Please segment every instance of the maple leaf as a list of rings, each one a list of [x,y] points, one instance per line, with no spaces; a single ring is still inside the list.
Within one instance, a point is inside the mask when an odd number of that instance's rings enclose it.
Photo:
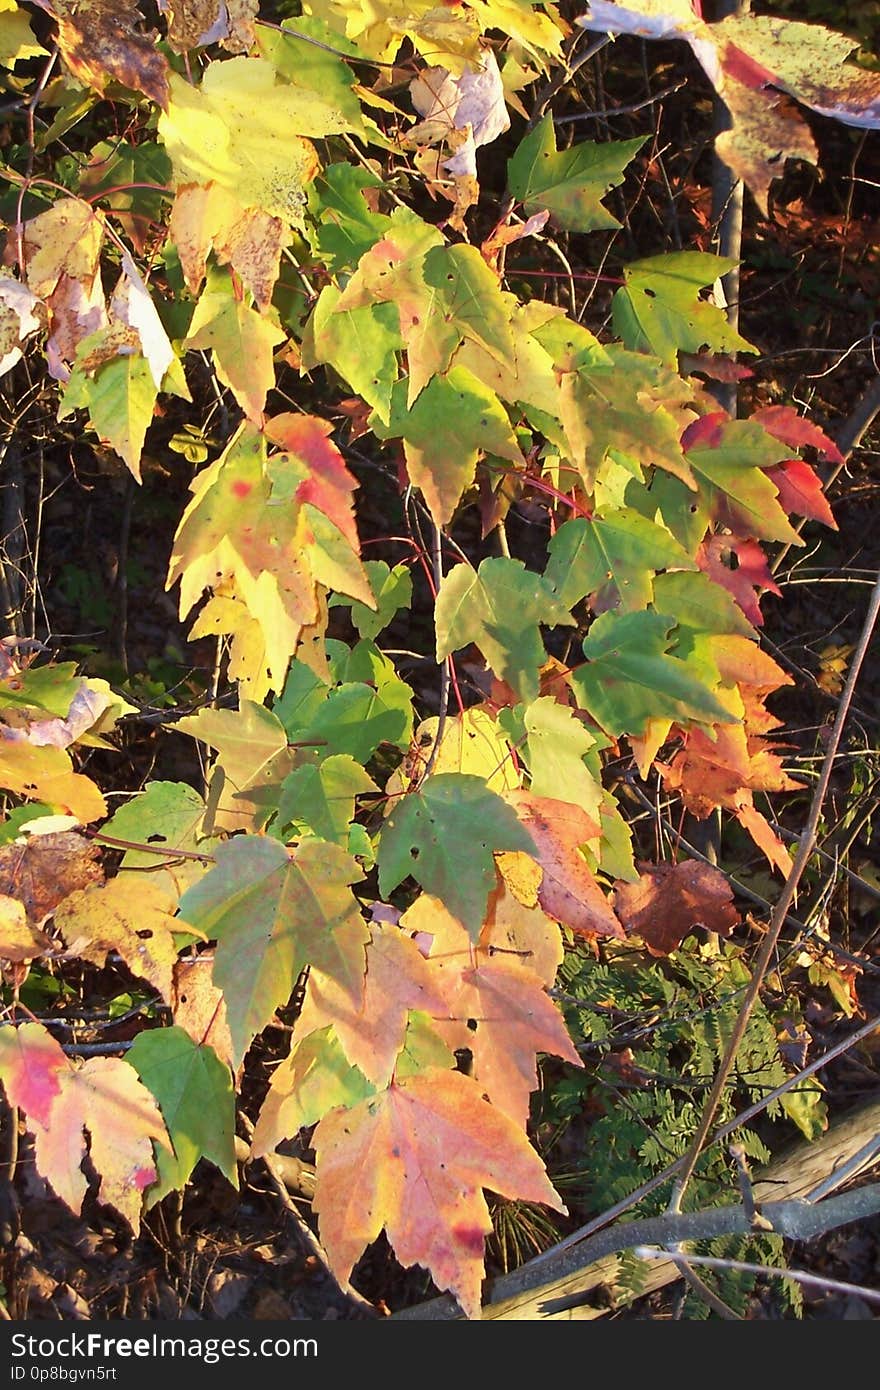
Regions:
[[[307,839],[291,854],[276,841],[248,835],[217,846],[215,867],[183,895],[179,911],[184,920],[217,941],[213,979],[224,995],[236,1066],[241,1061],[255,1035],[269,1022],[275,1009],[289,999],[301,971],[310,964],[334,980],[355,999],[361,997],[364,973],[364,947],[368,933],[349,885],[363,877],[358,862],[338,847],[321,840]]]
[[[322,291],[304,331],[302,346],[302,371],[306,372],[319,363],[331,366],[375,411],[378,419],[387,425],[393,385],[399,379],[398,352],[404,346],[396,308],[391,302],[372,303],[346,310],[338,309],[340,290],[329,284]]]
[[[385,791],[389,798],[405,795],[411,783],[420,782],[429,758],[433,756],[433,771],[437,773],[464,773],[481,777],[490,791],[499,792],[518,787],[521,780],[513,763],[510,746],[498,722],[486,708],[475,705],[454,716],[448,716],[441,733],[439,718],[435,716],[422,721],[416,729],[406,758],[386,782]],[[432,753],[439,736],[440,740],[437,752]]]
[[[158,392],[150,365],[144,356],[122,353],[101,365],[93,379],[85,371],[75,368],[64,393],[58,415],[59,420],[67,419],[77,409],[88,409],[91,425],[102,440],[110,444],[125,462],[137,481],[141,482],[140,463],[147,430],[152,420]]]
[[[373,412],[368,424],[379,439],[403,437],[407,470],[412,484],[421,489],[432,515],[439,525],[448,524],[464,490],[472,484],[478,457],[487,452],[520,465],[525,463],[508,417],[496,394],[464,367],[453,365],[446,373],[432,377],[410,409],[406,404],[407,381],[394,383],[387,425]]]
[[[833,529],[838,528],[829,504],[822,489],[822,482],[808,463],[798,459],[790,459],[766,470],[767,476],[778,492],[780,504],[786,512],[819,521]]]
[[[518,791],[506,795],[535,844],[537,860],[543,871],[537,897],[541,907],[561,924],[584,935],[622,937],[622,929],[607,899],[581,852],[581,847],[598,838],[601,827],[579,806],[550,797],[534,795],[530,792]]]
[[[232,190],[219,183],[184,184],[178,190],[168,223],[168,236],[176,247],[186,285],[193,295],[197,295],[205,278],[207,258],[212,249],[219,264],[229,264],[253,296],[260,310],[265,311],[269,305],[278,276],[281,252],[287,238],[283,221],[260,208],[243,206]]]
[[[698,353],[706,349],[716,352],[757,352],[756,348],[741,336],[729,322],[723,310],[712,303],[700,300],[698,291],[712,284],[735,266],[737,261],[699,252],[681,251],[631,262],[624,266],[624,286],[615,293],[612,303],[614,329],[628,348],[652,353],[668,366],[676,367],[678,351]]]
[[[32,293],[44,301],[48,315],[49,335],[46,349],[49,374],[56,380],[66,381],[79,344],[108,323],[100,274],[100,255],[104,233],[104,217],[83,200],[69,197],[61,199],[24,225],[23,244],[26,261],[25,278]]]
[[[412,601],[412,580],[410,572],[405,564],[397,564],[391,570],[385,561],[364,561],[363,567],[369,583],[375,607],[371,609],[357,601],[348,601],[343,595],[335,596],[330,604],[331,608],[342,602],[350,607],[352,622],[360,637],[374,639],[393,619],[399,610],[409,608]]]
[[[280,827],[294,827],[297,835],[308,833],[346,848],[349,828],[353,819],[356,796],[371,792],[378,793],[379,789],[360,764],[348,754],[333,754],[316,765],[305,765],[295,768],[285,779],[280,789],[276,822]]]
[[[624,610],[644,608],[651,602],[653,582],[657,571],[670,567],[686,570],[695,568],[695,564],[670,532],[631,509],[626,507],[602,509],[590,518],[576,517],[565,522],[551,539],[549,550],[550,558],[544,574],[545,581],[555,589],[563,606],[570,608],[585,596],[589,596],[590,605],[597,613],[614,606]]]
[[[50,951],[53,946],[52,940],[27,920],[24,905],[17,899],[0,893],[0,961],[18,964],[29,961]]]
[[[325,702],[306,728],[298,735],[304,742],[315,740],[326,746],[327,752],[347,755],[364,765],[384,742],[403,748],[409,744],[412,730],[412,689],[397,677],[379,672],[374,686],[362,681],[344,682],[330,692]]]
[[[263,422],[263,411],[267,394],[274,384],[273,347],[286,337],[280,326],[252,308],[237,296],[230,276],[220,272],[209,272],[207,284],[194,312],[184,346],[193,349],[211,349],[214,365],[220,380],[231,389],[247,418],[259,427]]]
[[[564,365],[569,354],[562,354],[560,393],[560,416],[570,445],[569,456],[581,475],[587,491],[592,493],[597,473],[611,450],[634,460],[639,470],[650,465],[671,473],[693,491],[697,488],[694,477],[683,451],[681,439],[683,427],[694,419],[689,405],[693,389],[683,379],[644,354],[632,352],[612,344],[598,353],[578,354],[573,365]],[[545,334],[535,334],[544,341]]]
[[[240,710],[201,709],[196,715],[179,719],[173,727],[206,743],[219,752],[213,775],[218,779],[216,792],[212,786],[214,827],[229,830],[252,828],[257,822],[262,824],[268,816],[265,793],[279,788],[293,764],[285,730],[273,713],[252,701],[242,700]]]
[[[748,638],[755,638],[755,631],[729,592],[705,573],[693,573],[680,570],[655,576],[653,605],[658,612],[675,613],[680,627],[716,634],[734,634]]]
[[[362,108],[361,100],[369,101],[371,95],[358,85],[355,75],[343,55],[357,59],[362,57],[357,48],[341,43],[339,34],[328,31],[327,26],[309,16],[298,15],[295,22],[295,30],[259,25],[256,35],[260,52],[299,95],[304,115],[297,115],[297,122],[308,119],[308,129],[304,125],[300,133],[317,137],[350,131],[362,139],[387,144],[386,138]]]
[[[719,134],[715,147],[735,175],[747,183],[766,216],[769,185],[781,172],[785,157],[800,157],[814,164],[818,154],[810,133],[793,104],[779,94],[779,89],[815,111],[853,125],[870,128],[880,125],[880,85],[875,74],[845,64],[856,46],[855,41],[822,26],[741,12],[709,25],[686,0],[630,0],[623,6],[607,0],[591,0],[589,11],[576,22],[608,34],[635,33],[651,39],[676,37],[687,41],[732,117],[732,128]],[[829,70],[836,74],[833,84],[826,79]]]
[[[522,141],[508,164],[508,185],[511,195],[522,203],[527,214],[548,209],[555,223],[568,230],[582,232],[619,227],[619,221],[601,205],[600,199],[622,181],[624,169],[644,143],[645,137],[601,144],[583,141],[566,150],[557,151],[552,117],[548,113]]]
[[[111,819],[102,826],[102,834],[108,837],[152,846],[153,852],[127,848],[120,863],[121,871],[150,869],[152,880],[176,900],[189,884],[205,872],[216,840],[201,833],[206,810],[204,800],[194,788],[179,782],[155,781],[147,783],[145,789],[122,804]],[[207,856],[202,863],[175,855],[178,849],[190,854],[200,850]],[[165,856],[155,851],[168,848]]]
[[[101,881],[103,877],[98,846],[75,831],[52,831],[40,834],[29,834],[24,840],[0,846],[0,892],[20,902],[29,921],[39,928],[68,894]]]
[[[641,865],[639,883],[616,883],[614,889],[614,908],[629,935],[639,936],[644,942],[650,954],[659,957],[670,955],[696,926],[725,937],[729,935],[742,919],[733,905],[733,893],[722,873],[714,867],[694,861],[684,861],[677,864],[664,863]]]
[[[475,953],[468,933],[437,900],[423,894],[401,920],[401,927],[432,938],[427,973],[442,1001],[434,1010],[433,1026],[451,1049],[469,1049],[473,1059],[473,1073],[490,1102],[524,1128],[528,1119],[530,1094],[538,1087],[536,1060],[538,1052],[554,1054],[577,1066],[583,1065],[572,1044],[560,1012],[545,992],[543,979],[512,954],[499,954],[496,947],[484,945],[485,931]]]
[[[781,591],[773,579],[764,551],[757,541],[721,535],[708,537],[695,554],[697,562],[713,582],[730,593],[750,623],[757,627],[764,625],[759,605],[760,596],[766,591],[781,596]]]
[[[523,700],[535,699],[539,689],[538,670],[547,658],[538,628],[540,624],[573,626],[575,621],[550,584],[539,575],[526,569],[521,561],[503,557],[483,559],[477,571],[467,564],[456,565],[443,579],[435,602],[436,652],[438,662],[456,650],[474,641],[497,676],[508,683]]]
[[[428,67],[410,83],[410,97],[415,108],[422,117],[422,122],[407,133],[408,143],[422,139],[431,144],[455,131],[465,131],[465,142],[455,155],[443,161],[443,167],[452,174],[477,176],[476,149],[492,142],[510,127],[501,75],[493,50],[484,53],[478,66],[455,77],[443,66]]]
[[[6,374],[23,356],[21,345],[28,336],[42,327],[39,311],[41,301],[24,283],[10,276],[0,276],[0,375]]]
[[[122,872],[107,883],[73,891],[56,907],[54,917],[71,953],[102,967],[111,951],[118,952],[134,975],[148,981],[168,1003],[172,998],[172,970],[178,956],[173,934],[182,925],[172,917],[176,902],[143,871]]]
[[[173,72],[169,78],[170,95],[167,110],[159,119],[159,134],[171,159],[177,185],[218,183],[229,191],[243,207],[257,209],[294,227],[303,227],[307,185],[318,170],[318,157],[311,141],[303,137],[311,133],[323,137],[329,133],[320,108],[316,118],[310,112],[308,94],[279,80],[274,67],[263,58],[239,57],[209,65],[198,88]]]
[[[230,4],[222,0],[159,0],[159,11],[168,14],[167,42],[174,52],[184,53],[192,49],[218,43],[231,52],[248,52],[254,41],[254,22],[258,9],[258,0],[231,0]]]
[[[8,67],[14,67],[17,62],[29,58],[44,55],[47,50],[37,42],[30,26],[28,13],[18,8],[16,0],[0,0],[0,63]]]
[[[609,734],[643,733],[649,718],[693,719],[704,722],[729,721],[733,718],[688,663],[669,653],[673,619],[650,610],[624,614],[613,612],[602,614],[593,623],[582,647],[588,662],[572,671],[571,680],[580,702]]]
[[[781,461],[785,451],[754,421],[731,420],[724,412],[714,412],[693,423],[683,434],[682,443],[688,461],[701,485],[701,490],[712,519],[742,537],[781,541],[799,545],[805,543],[790,525],[779,503],[777,492],[764,470]]]
[[[473,342],[498,361],[504,362],[512,350],[509,310],[494,275],[475,247],[464,245],[445,246],[436,230],[401,208],[391,217],[386,235],[366,252],[337,302],[336,312],[355,309],[373,303],[392,303],[396,307],[401,335],[406,347],[409,373],[406,405],[411,408],[430,378],[447,370],[457,349],[464,341]]]
[[[310,972],[302,1008],[295,1025],[292,1042],[294,1046],[312,1033],[331,1024],[348,1061],[359,1070],[376,1089],[388,1086],[404,1043],[409,1013],[413,1010],[433,1014],[444,1014],[451,1003],[415,942],[395,925],[377,922],[372,925],[366,951],[367,962],[363,996],[357,1002],[335,982],[314,969]],[[462,927],[458,928],[465,942],[470,941]]]
[[[156,1179],[151,1140],[170,1150],[170,1141],[157,1104],[127,1062],[116,1058],[93,1057],[78,1065],[69,1061],[59,1045],[39,1023],[0,1028],[0,1075],[11,1103],[20,1105],[35,1139],[36,1168],[62,1200],[78,1214],[89,1187],[81,1165],[87,1153],[92,1167],[99,1174],[98,1201],[113,1206],[132,1228],[138,1226],[144,1190]],[[88,1150],[84,1130],[89,1134]]]
[[[155,37],[140,33],[127,21],[115,0],[81,0],[75,4],[67,0],[51,0],[51,8],[58,21],[58,43],[65,62],[79,81],[103,95],[109,81],[113,80],[130,89],[142,92],[164,110],[168,100],[168,62],[156,46]]]
[[[27,799],[46,802],[73,816],[83,824],[102,819],[107,813],[106,803],[98,788],[88,777],[73,771],[70,757],[64,750],[50,747],[36,747],[25,739],[15,739],[5,734],[0,740],[0,786]]]
[[[739,82],[727,71],[723,79],[724,100],[730,114],[731,127],[716,136],[716,151],[736,179],[741,179],[749,189],[764,216],[769,216],[769,192],[774,180],[782,176],[787,159],[798,159],[815,166],[819,160],[819,151],[812,134],[794,102],[783,93],[755,89],[751,82]]]
[[[822,459],[841,465],[845,460],[837,445],[813,422],[799,415],[794,407],[786,405],[764,406],[753,412],[750,418],[760,424],[769,434],[794,448],[807,446],[815,449]]]
[[[516,711],[502,710],[499,718],[511,738],[520,743],[518,717],[521,712],[522,734],[526,744],[523,751],[530,773],[530,791],[534,797],[551,797],[581,807],[592,819],[596,819],[602,794],[602,787],[595,774],[584,762],[584,756],[596,747],[596,741],[570,708],[561,704],[551,696],[542,696]]]
[[[333,1109],[351,1109],[364,1099],[374,1094],[375,1089],[357,1068],[349,1062],[333,1029],[328,1026],[311,1033],[292,1046],[290,1053],[272,1072],[269,1088],[254,1128],[252,1151],[254,1158],[270,1153],[284,1140],[295,1136],[302,1128],[312,1125]]]
[[[543,1164],[517,1125],[483,1099],[477,1082],[456,1072],[432,1069],[393,1083],[388,1089],[347,1110],[333,1110],[320,1121],[312,1140],[316,1154],[317,1180],[313,1208],[318,1212],[320,1235],[338,1279],[346,1280],[361,1253],[383,1230],[402,1265],[425,1265],[439,1288],[451,1290],[469,1318],[479,1316],[484,1242],[492,1221],[481,1188],[488,1187],[506,1197],[541,1202],[560,1212],[566,1210],[548,1180]]]
[[[392,809],[381,831],[378,854],[380,892],[386,897],[410,875],[428,892],[440,899],[476,940],[484,920],[487,900],[495,881],[493,851],[511,850],[534,851],[534,843],[511,809],[480,777],[461,773],[433,774]]]
[[[181,1027],[173,1027],[145,1030],[136,1037],[125,1059],[134,1068],[144,1085],[157,1101],[173,1147],[173,1153],[159,1146],[156,1151],[157,1182],[146,1194],[146,1208],[150,1208],[170,1192],[184,1189],[199,1159],[205,1158],[214,1163],[234,1188],[238,1189],[238,1174],[234,1144],[235,1122],[235,1101],[229,1068],[220,1061],[211,1046],[196,1044]]]
[[[328,436],[331,426],[313,416],[278,416],[266,426],[285,450],[267,459],[265,436],[244,425],[221,456],[196,477],[191,500],[177,529],[166,586],[181,580],[180,613],[187,614],[206,588],[220,598],[238,597],[260,628],[259,663],[242,674],[242,680],[261,690],[281,688],[291,656],[321,611],[317,585],[326,583],[372,607],[375,602],[360,561],[352,498],[356,483]],[[231,620],[227,609],[212,608],[212,619],[220,631]]]
[[[524,903],[504,876],[500,863],[505,856],[498,856],[499,880],[495,891],[490,895],[486,920],[481,933],[480,946],[491,958],[496,952],[511,954],[541,980],[545,987],[552,988],[564,956],[561,928],[538,904],[536,891],[534,903]]]
[[[354,44],[361,57],[372,57],[380,60],[393,59],[406,38],[410,39],[417,50],[433,62],[440,56],[447,67],[460,71],[465,59],[475,62],[480,58],[480,26],[470,6],[468,11],[441,9],[431,0],[375,0],[342,5],[339,0],[307,0],[306,11],[326,22],[331,34],[343,34]]]
[[[195,1043],[210,1046],[218,1058],[231,1068],[233,1064],[233,1046],[226,1016],[225,1000],[221,991],[216,988],[211,980],[212,956],[208,954],[178,959],[173,971],[174,983],[173,1016],[175,1025],[184,1030]]]
[[[45,1127],[49,1125],[54,1102],[60,1091],[60,1077],[70,1065],[59,1042],[38,1022],[28,1022],[14,1026],[7,1024],[0,1026],[0,1074],[9,1104],[22,1110],[33,1122]]]

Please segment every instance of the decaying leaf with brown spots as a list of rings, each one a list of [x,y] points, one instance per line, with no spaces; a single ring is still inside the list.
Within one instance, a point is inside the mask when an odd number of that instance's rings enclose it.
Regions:
[[[207,258],[211,248],[220,264],[230,264],[262,310],[268,308],[278,276],[281,251],[289,237],[281,220],[258,208],[244,208],[229,190],[217,183],[187,184],[179,188],[169,223],[169,238],[176,246],[187,287],[193,295],[197,295],[205,278]]]
[[[254,21],[259,7],[258,0],[214,0],[159,0],[159,12],[168,14],[168,43],[175,53],[184,53],[194,48],[217,44],[234,53],[247,53],[254,41]]]
[[[178,955],[172,932],[186,930],[186,924],[173,917],[175,902],[143,872],[132,871],[120,875],[101,887],[93,887],[70,894],[56,909],[55,922],[72,954],[103,968],[109,952],[117,952],[135,976],[148,981],[169,1004],[173,997],[173,968]]]
[[[61,901],[72,893],[103,881],[103,872],[99,860],[99,847],[76,831],[61,831],[53,833],[30,835],[24,844],[16,842],[0,847],[0,892],[20,903],[30,923],[39,929]]]
[[[69,69],[82,83],[103,95],[109,81],[113,80],[130,89],[141,92],[165,110],[168,101],[167,60],[156,46],[157,35],[139,31],[137,25],[143,21],[136,7],[119,5],[118,0],[53,0],[52,9],[58,21],[59,48]]]

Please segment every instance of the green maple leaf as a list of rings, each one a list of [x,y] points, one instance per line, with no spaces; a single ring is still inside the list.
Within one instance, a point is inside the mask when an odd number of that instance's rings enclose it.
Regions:
[[[224,995],[236,1066],[241,1062],[253,1038],[271,1019],[275,1009],[289,1000],[301,971],[310,964],[335,980],[357,1002],[365,969],[365,945],[369,934],[349,885],[362,879],[362,870],[354,859],[337,846],[318,839],[305,839],[292,854],[275,840],[249,835],[232,839],[216,848],[216,866],[181,898],[179,910],[183,919],[217,941],[213,980]]]
[[[351,601],[341,595],[333,595],[329,602],[331,606],[350,606],[352,623],[361,637],[371,639],[376,637],[392,620],[399,610],[409,608],[412,601],[412,577],[406,565],[398,564],[392,569],[383,561],[365,561],[363,567],[367,575],[376,605],[375,611],[356,601]]]
[[[326,699],[330,688],[313,670],[295,657],[291,662],[282,693],[273,703],[272,713],[281,722],[290,740],[298,740]]]
[[[158,392],[149,363],[143,355],[133,353],[120,355],[101,366],[93,376],[75,366],[65,388],[58,416],[62,420],[78,409],[87,409],[92,426],[101,439],[109,443],[123,459],[135,478],[140,482],[140,461],[147,429],[152,420]]]
[[[508,682],[522,699],[529,700],[538,695],[538,670],[547,658],[538,625],[574,625],[574,620],[555,592],[540,575],[526,569],[521,561],[503,557],[484,559],[477,571],[467,564],[456,565],[441,583],[435,606],[436,652],[438,661],[471,642],[477,644],[496,676]]]
[[[702,573],[686,573],[681,571],[657,576],[654,582],[654,606],[658,612],[674,613],[680,626],[712,634],[737,634],[752,638],[756,637],[755,630],[729,592]]]
[[[736,722],[690,665],[667,653],[674,640],[668,636],[676,621],[665,615],[648,610],[623,614],[608,612],[595,619],[582,646],[587,663],[572,672],[571,679],[580,703],[610,735],[642,734],[650,718],[669,718],[681,723],[690,720],[707,723]]]
[[[195,789],[184,783],[163,781],[156,781],[148,784],[144,791],[124,803],[115,814],[102,828],[103,834],[136,842],[154,844],[157,849],[162,847],[194,849],[205,810],[203,798]],[[127,850],[120,867],[133,869],[154,868],[162,863],[162,855],[135,850]]]
[[[330,752],[347,754],[363,765],[371,758],[381,743],[389,743],[402,748],[407,747],[411,738],[413,715],[412,708],[413,690],[397,677],[376,687],[361,681],[346,682],[329,693],[327,698],[302,735],[304,739],[322,740]]]
[[[294,1045],[286,1058],[273,1070],[269,1087],[254,1129],[252,1151],[255,1158],[273,1152],[281,1141],[294,1137],[304,1127],[315,1123],[331,1110],[338,1107],[351,1108],[376,1090],[358,1068],[350,1064],[332,1027],[327,1026],[312,1033]]]
[[[614,187],[622,182],[624,169],[644,142],[645,136],[629,141],[597,143],[583,141],[566,150],[557,151],[552,117],[548,113],[520,144],[508,165],[508,185],[511,195],[523,203],[526,213],[547,209],[558,224],[568,230],[583,232],[620,226],[618,220],[603,207],[600,200]]]
[[[597,749],[597,741],[571,709],[546,695],[514,710],[506,709],[499,711],[499,722],[511,740],[521,748],[530,773],[530,791],[536,796],[571,802],[579,806],[594,819],[598,819],[599,806],[604,791],[597,777],[598,767],[592,769],[585,764],[584,757]]]
[[[173,1155],[160,1145],[154,1146],[158,1180],[147,1192],[146,1207],[152,1207],[171,1191],[184,1189],[199,1159],[206,1158],[217,1166],[234,1188],[238,1189],[238,1173],[234,1142],[235,1128],[235,1099],[229,1067],[222,1063],[210,1046],[196,1044],[180,1026],[146,1030],[139,1034],[126,1055],[126,1061],[134,1067],[144,1084],[157,1101],[174,1147]]]
[[[549,544],[550,559],[543,576],[566,607],[571,608],[584,596],[593,595],[592,606],[598,610],[618,605],[623,610],[646,608],[652,597],[652,583],[658,570],[673,566],[683,569],[695,569],[694,563],[669,532],[629,508],[619,508],[589,518],[575,517],[564,523]]]
[[[741,336],[729,322],[723,309],[699,299],[699,291],[712,284],[737,264],[736,260],[690,251],[682,251],[639,260],[624,267],[624,286],[615,293],[612,303],[614,329],[627,348],[652,353],[667,366],[676,367],[678,351],[697,353],[704,349],[718,353],[757,352],[756,348]]]
[[[743,538],[774,540],[799,545],[805,544],[790,524],[779,502],[777,489],[763,470],[781,461],[790,451],[787,446],[771,436],[757,422],[733,420],[721,413],[705,416],[688,429],[683,440],[687,460],[692,469],[711,519]]]
[[[234,295],[230,273],[216,270],[209,274],[207,284],[196,306],[185,343],[186,348],[210,349],[219,380],[229,387],[247,417],[259,426],[262,422],[266,395],[274,383],[273,348],[286,337],[281,328]]]
[[[379,789],[360,764],[347,754],[333,754],[317,764],[300,766],[288,775],[281,787],[276,824],[283,828],[293,827],[299,835],[307,833],[344,847],[348,845],[348,831],[354,815],[355,796],[369,792],[379,793]]]
[[[296,22],[298,35],[259,25],[256,31],[260,53],[293,88],[292,96],[298,93],[308,112],[309,129],[301,129],[298,133],[318,136],[349,131],[363,137],[382,137],[374,122],[366,122],[355,87],[357,80],[351,69],[338,54],[327,50],[340,47],[340,36],[315,17],[300,15]],[[356,49],[352,49],[352,56],[359,56]]]
[[[485,452],[521,465],[524,461],[507,414],[495,394],[466,368],[454,366],[446,373],[430,380],[410,409],[407,405],[407,382],[396,382],[392,392],[390,419],[386,426],[374,412],[368,423],[379,439],[402,437],[408,473],[413,485],[419,487],[438,526],[448,524],[463,492],[473,482],[477,460]]]
[[[318,256],[323,259],[332,274],[355,267],[362,256],[385,235],[391,224],[391,217],[369,210],[363,195],[365,189],[383,188],[383,181],[367,170],[344,162],[330,164],[321,176],[309,186],[309,211],[316,226],[307,230],[309,239]]]
[[[577,368],[567,369],[561,379],[560,414],[571,448],[571,458],[583,476],[588,491],[592,492],[596,475],[608,454],[630,457],[640,469],[652,465],[669,472],[693,487],[693,477],[681,444],[682,428],[693,419],[692,414],[681,415],[692,395],[692,388],[676,373],[663,367],[657,360],[612,344],[597,354],[577,353]]]
[[[386,235],[361,258],[357,270],[337,302],[337,311],[349,310],[376,302],[394,304],[408,359],[407,405],[412,405],[431,378],[447,370],[458,347],[467,340],[478,345],[501,363],[509,359],[513,350],[509,302],[501,293],[497,279],[475,247],[460,244],[444,246],[436,230],[400,208],[393,216]]]
[[[407,795],[391,812],[381,832],[378,855],[380,893],[385,897],[410,875],[430,894],[440,899],[476,941],[483,923],[489,894],[496,881],[493,851],[515,850],[535,853],[534,843],[511,807],[488,788],[482,778],[462,773],[446,773],[429,776],[418,791]]]
[[[303,372],[320,363],[331,366],[376,412],[378,417],[387,423],[392,389],[399,376],[398,352],[403,346],[395,305],[389,303],[369,304],[342,311],[337,310],[340,291],[331,285],[324,288],[304,331],[301,354]]]
[[[245,828],[264,823],[268,815],[267,802],[274,795],[293,765],[284,727],[272,712],[255,702],[243,699],[238,710],[200,709],[196,715],[183,717],[172,727],[204,742],[217,751],[218,755],[212,776],[209,818],[216,826],[231,830]]]

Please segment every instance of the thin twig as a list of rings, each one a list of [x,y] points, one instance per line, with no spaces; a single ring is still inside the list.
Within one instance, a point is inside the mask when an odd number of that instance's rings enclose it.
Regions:
[[[810,858],[817,836],[820,817],[832,774],[836,754],[860,671],[880,610],[880,577],[878,577],[829,741],[824,762],[792,868],[773,911],[766,935],[757,954],[747,992],[727,1045],[714,1082],[706,1101],[697,1131],[686,1154],[682,1168],[675,1180],[670,1209],[678,1211],[709,1131],[781,933],[788,910]]]
[[[688,1258],[695,1264],[714,1269],[791,1279],[805,1286],[817,1288],[827,1292],[838,1292],[860,1297],[868,1301],[880,1304],[880,1291],[812,1274],[798,1269],[780,1268],[747,1262],[704,1256],[693,1255]],[[665,1251],[637,1245],[632,1252],[638,1259],[651,1260],[668,1258]]]
[[[335,1276],[328,1256],[317,1236],[305,1220],[288,1192],[286,1185],[271,1156],[263,1154],[259,1161],[263,1163],[281,1203],[292,1221],[303,1244],[310,1254],[320,1263],[331,1280],[350,1303],[371,1318],[379,1316],[376,1307],[346,1281],[341,1281]],[[249,1139],[253,1139],[254,1129],[247,1116],[241,1114],[240,1119]]]

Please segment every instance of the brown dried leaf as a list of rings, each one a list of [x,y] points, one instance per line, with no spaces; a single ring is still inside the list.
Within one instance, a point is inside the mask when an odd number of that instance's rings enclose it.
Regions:
[[[139,32],[136,26],[141,19],[136,8],[120,5],[117,0],[53,0],[52,6],[59,25],[59,45],[66,64],[77,79],[102,95],[111,80],[146,95],[164,110],[168,102],[167,60],[156,46],[156,35]]]
[[[168,43],[174,52],[183,53],[198,47],[204,47],[217,43],[233,53],[247,53],[254,41],[254,21],[259,7],[258,0],[194,0],[159,0],[160,13],[170,13],[168,28]]]
[[[93,842],[73,830],[40,835],[30,835],[24,844],[16,842],[0,847],[0,892],[21,902],[30,924],[39,928],[62,900],[72,893],[103,881],[104,874],[99,861],[99,847]]]
[[[226,1015],[226,1007],[223,993],[212,982],[212,956],[201,958],[179,959],[174,967],[173,976],[174,997],[172,1005],[175,1024],[183,1029],[198,1045],[210,1045],[220,1059],[233,1068],[233,1046]]]
[[[651,955],[668,956],[697,925],[727,937],[742,919],[733,905],[733,894],[723,874],[711,866],[693,861],[685,861],[679,864],[640,864],[640,878],[637,883],[617,882],[614,891],[614,902],[617,914],[629,934],[641,937]]]

